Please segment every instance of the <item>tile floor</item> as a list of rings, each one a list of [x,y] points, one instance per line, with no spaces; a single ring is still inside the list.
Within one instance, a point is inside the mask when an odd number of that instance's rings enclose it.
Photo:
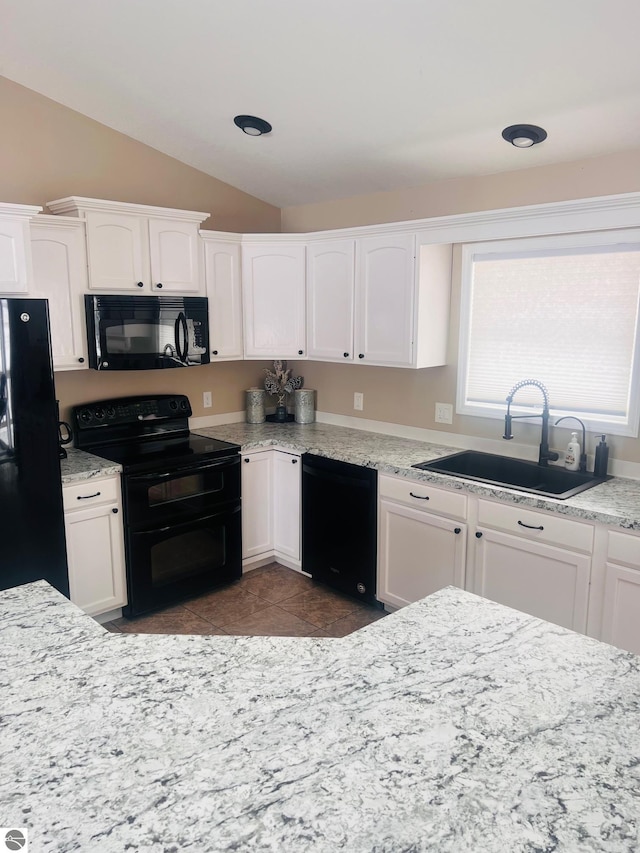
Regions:
[[[386,615],[384,611],[350,598],[314,582],[306,576],[275,563],[249,572],[233,584],[152,614],[131,619],[122,618],[103,624],[111,632],[164,634],[239,635],[249,636],[342,637]]]

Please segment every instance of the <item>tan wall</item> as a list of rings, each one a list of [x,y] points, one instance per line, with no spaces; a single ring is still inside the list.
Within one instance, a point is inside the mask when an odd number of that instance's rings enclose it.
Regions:
[[[626,152],[589,159],[498,174],[443,181],[407,190],[366,195],[317,204],[284,208],[282,212],[282,232],[299,232],[401,221],[447,215],[640,191],[640,147]]]
[[[256,386],[262,387],[264,376],[263,368],[270,367],[272,362],[243,361],[239,362],[222,362],[189,369],[134,371],[105,373],[92,370],[61,372],[55,373],[56,393],[60,402],[61,419],[69,421],[71,407],[88,402],[128,395],[163,393],[185,394],[189,397],[195,417],[242,411],[245,407],[244,390]],[[212,408],[204,409],[202,403],[202,391],[212,391]]]
[[[208,212],[212,216],[203,224],[203,228],[243,232],[277,232],[280,228],[280,210],[241,191],[11,81],[0,76],[0,201],[44,205],[47,201],[74,195]]]
[[[206,228],[243,232],[279,231],[280,213],[278,209],[32,91],[0,77],[0,200],[8,202],[43,205],[48,201],[70,195],[76,195],[210,212],[212,217],[202,225]],[[92,370],[56,373],[56,391],[61,407],[61,415],[68,421],[70,406],[99,399],[135,394],[181,392],[189,396],[196,416],[244,410],[243,389],[262,382],[261,363],[228,362],[190,370],[99,373]],[[205,410],[201,407],[203,390],[212,390],[213,408]]]
[[[282,211],[283,231],[298,232],[364,225],[588,197],[640,191],[640,149],[619,154],[571,163],[488,176],[449,181],[404,191],[374,194],[327,203],[287,208]],[[368,367],[361,365],[298,363],[295,371],[305,375],[305,386],[317,389],[317,406],[321,411],[480,437],[498,439],[502,433],[502,424],[498,420],[456,416],[455,408],[460,288],[459,253],[455,251],[448,361],[447,367],[418,370]],[[609,437],[612,457],[640,463],[640,439]],[[435,401],[454,404],[453,425],[436,424],[434,420]],[[517,428],[517,440],[534,445],[539,442],[539,428],[521,424]],[[551,433],[551,445],[564,451],[570,430],[557,429]],[[364,392],[364,410],[360,413],[353,410],[354,391]],[[587,452],[593,453],[595,436],[587,438]]]

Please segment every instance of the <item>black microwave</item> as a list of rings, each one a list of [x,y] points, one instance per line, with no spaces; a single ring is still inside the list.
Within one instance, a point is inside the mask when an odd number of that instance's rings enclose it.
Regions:
[[[171,368],[209,364],[208,299],[203,297],[85,295],[85,306],[90,367],[99,370],[137,370]]]

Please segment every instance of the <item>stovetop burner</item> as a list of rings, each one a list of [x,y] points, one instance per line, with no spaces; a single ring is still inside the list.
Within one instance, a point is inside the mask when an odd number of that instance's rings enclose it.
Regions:
[[[188,419],[192,412],[187,396],[181,395],[160,395],[155,397],[132,397],[100,401],[76,407],[73,412],[75,442],[76,447],[122,465],[124,473],[154,471],[163,471],[173,467],[237,454],[240,449],[239,445],[189,432]]]

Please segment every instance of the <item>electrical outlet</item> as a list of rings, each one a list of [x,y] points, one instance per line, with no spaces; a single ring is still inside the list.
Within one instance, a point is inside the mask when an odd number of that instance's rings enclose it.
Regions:
[[[354,410],[359,411],[363,411],[363,399],[364,395],[360,392],[354,392],[354,401],[353,406]]]
[[[435,422],[438,423],[452,424],[453,406],[450,404],[435,402]]]
[[[203,408],[212,408],[212,391],[204,391],[203,394]]]

